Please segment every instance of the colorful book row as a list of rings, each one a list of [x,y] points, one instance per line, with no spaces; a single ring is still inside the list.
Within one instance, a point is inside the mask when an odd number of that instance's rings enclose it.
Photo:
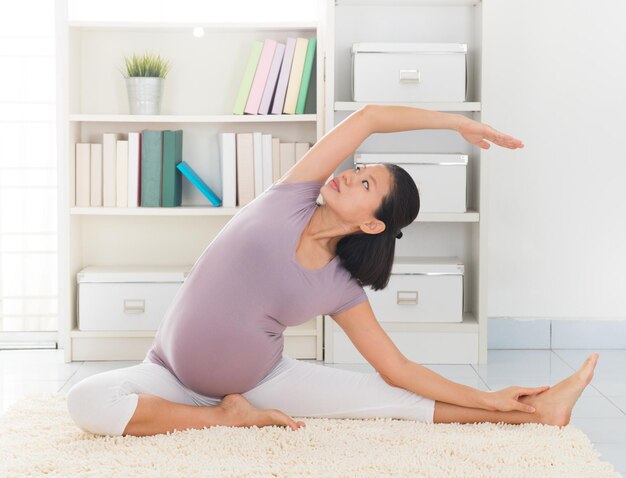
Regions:
[[[182,160],[183,140],[182,130],[168,131],[145,130],[141,132],[129,132],[126,138],[119,133],[103,133],[103,144],[76,143],[74,174],[75,178],[75,206],[81,207],[178,207],[182,204],[183,175],[208,199],[212,206],[234,207],[246,205],[287,172],[311,148],[308,142],[283,142],[269,134],[259,132],[243,133],[219,133],[222,200],[217,196],[188,164]]]
[[[282,114],[304,114],[315,60],[316,38],[289,37],[284,44],[271,39],[253,42],[234,108],[234,114],[251,114],[255,115]],[[309,98],[309,103],[313,101],[312,94]]]

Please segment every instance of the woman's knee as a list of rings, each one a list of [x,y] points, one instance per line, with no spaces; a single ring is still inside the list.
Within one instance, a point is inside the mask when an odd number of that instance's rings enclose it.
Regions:
[[[132,416],[136,407],[138,398],[137,394],[129,394],[122,389],[121,384],[111,383],[99,374],[87,378],[76,384],[69,391],[67,397],[67,406],[69,414],[78,427],[88,432],[100,435],[106,435],[117,436],[122,435],[124,428]]]

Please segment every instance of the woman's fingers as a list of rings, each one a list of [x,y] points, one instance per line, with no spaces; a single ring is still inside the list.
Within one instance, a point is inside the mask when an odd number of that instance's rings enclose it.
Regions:
[[[523,142],[507,134],[502,133],[487,125],[488,134],[484,136],[492,142],[500,146],[509,148],[513,149],[521,147],[524,147]]]
[[[549,386],[543,386],[541,387],[536,387],[532,388],[520,387],[519,391],[521,396],[522,395],[533,395],[541,393],[549,389],[551,387]]]

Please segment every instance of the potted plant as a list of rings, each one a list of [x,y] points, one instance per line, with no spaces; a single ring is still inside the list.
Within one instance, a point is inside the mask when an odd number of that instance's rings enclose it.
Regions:
[[[166,77],[170,67],[169,62],[157,55],[148,52],[140,56],[133,54],[132,58],[125,57],[125,63],[126,69],[122,73],[125,78],[128,93],[130,112],[132,114],[152,115],[159,114],[164,83]]]

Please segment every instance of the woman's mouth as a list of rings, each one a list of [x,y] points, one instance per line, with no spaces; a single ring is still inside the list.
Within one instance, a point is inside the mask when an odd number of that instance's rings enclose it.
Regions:
[[[331,187],[332,187],[338,191],[339,193],[339,185],[335,178],[334,179],[330,181]]]

